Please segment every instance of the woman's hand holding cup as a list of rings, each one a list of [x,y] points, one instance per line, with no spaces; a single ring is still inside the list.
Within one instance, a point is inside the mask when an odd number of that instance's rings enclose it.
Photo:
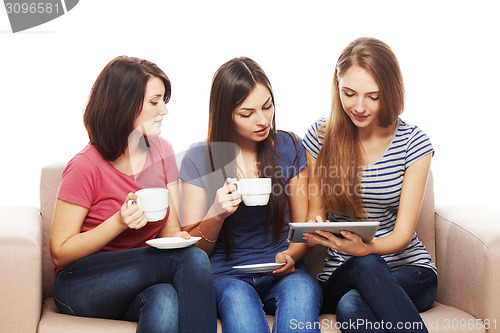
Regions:
[[[236,181],[236,179],[228,178],[223,186],[216,192],[216,196],[212,207],[216,216],[220,216],[224,219],[234,213],[238,207],[241,202],[241,194],[236,191],[236,187],[232,182]]]
[[[129,193],[120,210],[120,215],[122,223],[131,229],[139,229],[145,226],[148,222],[143,213],[139,208],[138,204],[133,204],[129,205],[129,201],[134,201],[139,197],[133,192]]]

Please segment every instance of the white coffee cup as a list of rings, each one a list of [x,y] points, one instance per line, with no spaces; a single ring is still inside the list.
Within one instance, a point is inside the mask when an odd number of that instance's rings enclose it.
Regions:
[[[168,207],[168,190],[165,188],[145,188],[134,193],[139,197],[135,201],[139,207],[143,212],[144,217],[150,222],[158,221],[163,219],[166,215]],[[134,200],[128,200],[128,207],[134,202]]]
[[[272,178],[245,178],[231,183],[236,186],[236,192],[241,193],[243,202],[247,206],[264,206],[268,204],[272,187]]]

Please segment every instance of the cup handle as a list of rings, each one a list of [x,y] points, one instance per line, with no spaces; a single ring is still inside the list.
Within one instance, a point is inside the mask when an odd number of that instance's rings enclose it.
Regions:
[[[127,207],[130,207],[135,201],[138,206],[139,204],[139,198],[135,199],[137,200],[128,200],[127,205]]]
[[[230,183],[236,187],[235,193],[236,192],[240,193],[240,190],[239,181],[235,181]]]

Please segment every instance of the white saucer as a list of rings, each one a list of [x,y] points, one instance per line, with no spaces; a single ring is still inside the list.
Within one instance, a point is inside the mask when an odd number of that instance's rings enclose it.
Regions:
[[[146,241],[147,244],[158,249],[174,249],[187,247],[192,245],[199,241],[202,237],[192,237],[186,240],[186,239],[179,237],[166,237],[164,238],[159,238],[153,239]]]
[[[233,266],[232,268],[240,272],[245,273],[259,273],[270,272],[286,264],[284,263],[264,263],[260,264],[253,264],[247,265]]]

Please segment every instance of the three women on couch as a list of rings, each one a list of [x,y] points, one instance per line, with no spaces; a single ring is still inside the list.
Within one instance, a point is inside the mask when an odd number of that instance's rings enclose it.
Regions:
[[[400,332],[399,323],[411,323],[413,332],[427,331],[418,312],[428,310],[434,299],[437,285],[436,268],[414,232],[434,148],[427,137],[418,127],[409,125],[399,118],[404,106],[404,91],[398,63],[391,49],[381,41],[371,38],[360,38],[348,45],[337,62],[333,83],[333,102],[330,116],[314,123],[302,140],[292,133],[276,130],[273,94],[269,80],[259,65],[249,58],[235,58],[220,66],[213,79],[210,97],[208,139],[192,146],[183,160],[181,169],[183,234],[173,205],[163,222],[158,225],[146,222],[136,205],[126,206],[140,186],[137,176],[150,161],[161,160],[163,172],[153,172],[155,180],[162,179],[176,203],[177,190],[170,182],[177,178],[171,146],[157,135],[170,93],[170,84],[163,72],[149,62],[132,58],[117,58],[108,65],[95,83],[85,114],[85,122],[91,143],[70,162],[64,173],[54,215],[51,243],[52,257],[59,268],[54,287],[54,298],[61,312],[78,315],[139,321],[139,331],[215,331],[216,308],[225,332],[269,332],[266,314],[275,314],[274,332],[292,331],[292,322],[310,323],[310,332],[319,332],[319,310],[336,313],[342,332]],[[320,231],[306,236],[311,246],[320,244],[329,248],[323,272],[318,276],[320,285],[309,275],[301,259],[308,253],[308,245],[285,243],[288,221],[327,220],[333,221],[373,220],[381,222],[375,240],[365,243],[355,234],[344,232],[342,238]],[[272,188],[269,204],[262,206],[245,206],[233,182],[242,178],[271,178]],[[144,247],[146,239],[176,235],[188,238],[188,233],[202,238],[195,247],[172,251],[158,251]],[[241,273],[232,266],[276,261],[285,265],[269,272]],[[143,84],[131,84],[139,72]],[[111,306],[103,306],[103,299],[111,300]],[[210,269],[206,254],[210,255]]]

